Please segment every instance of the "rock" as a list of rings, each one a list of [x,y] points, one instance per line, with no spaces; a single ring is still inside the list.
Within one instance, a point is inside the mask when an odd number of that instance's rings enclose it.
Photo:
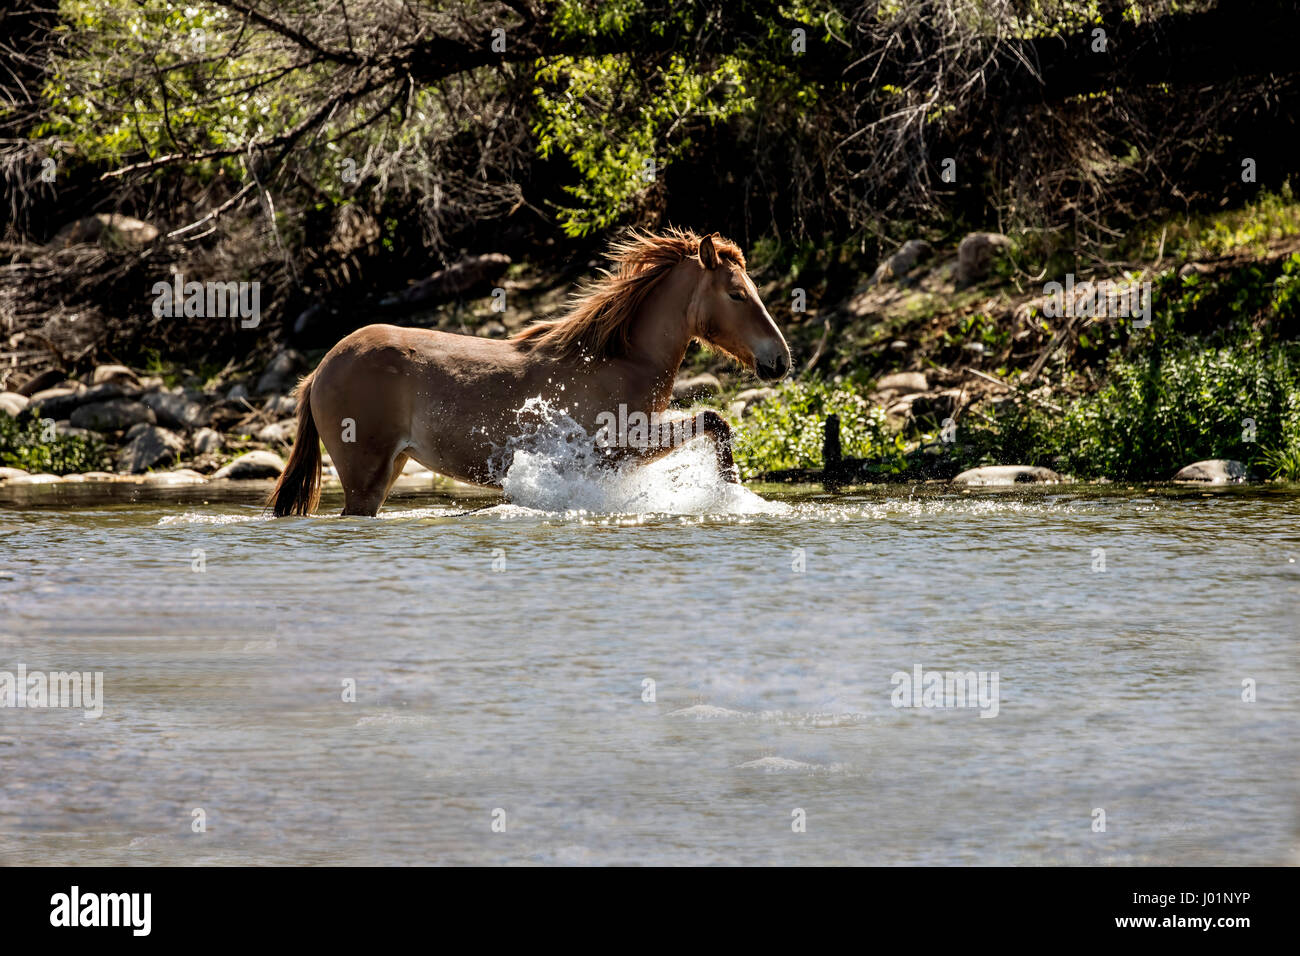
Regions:
[[[291,395],[272,395],[264,404],[263,409],[270,415],[278,419],[294,416],[297,411],[297,399]]]
[[[888,392],[897,395],[925,392],[929,390],[930,386],[924,373],[918,372],[899,372],[886,375],[877,380],[875,387],[876,393],[884,393]]]
[[[233,386],[226,394],[226,401],[237,401],[249,398],[249,392],[246,386],[241,383]]]
[[[175,460],[183,451],[184,443],[180,436],[153,424],[142,422],[132,427],[127,433],[127,442],[117,456],[116,464],[120,472],[139,474],[160,463]]]
[[[968,486],[986,486],[1009,485],[1024,483],[1060,483],[1065,480],[1061,475],[1049,469],[1037,466],[1009,465],[979,467],[962,472],[952,479],[954,484]]]
[[[742,390],[736,395],[732,404],[741,406],[740,410],[737,415],[747,414],[756,405],[773,397],[777,394],[776,389],[768,387],[761,387]]]
[[[258,394],[283,393],[288,391],[292,380],[305,365],[303,357],[293,349],[284,349],[279,352],[266,367],[259,379],[254,390]]]
[[[1214,459],[1195,462],[1179,470],[1173,478],[1174,481],[1203,482],[1218,484],[1243,482],[1249,479],[1249,470],[1245,464],[1235,460]]]
[[[56,369],[50,369],[29,379],[17,389],[18,393],[29,397],[40,391],[55,387],[66,381],[64,373]]]
[[[73,411],[84,405],[105,402],[124,397],[127,393],[121,385],[114,383],[105,383],[88,388],[77,384],[38,392],[30,398],[30,405],[39,417],[58,420],[70,418]]]
[[[140,383],[135,373],[127,367],[120,365],[104,365],[94,368],[91,380],[92,385],[98,385],[112,383],[134,387],[138,387]]]
[[[219,450],[223,441],[220,433],[210,428],[199,428],[192,437],[192,445],[196,454],[203,455]]]
[[[889,347],[891,351],[902,353],[907,352],[911,347],[910,343],[906,340],[901,339],[897,339],[890,342]]]
[[[80,477],[87,482],[110,482],[119,480],[119,476],[111,473],[95,471],[82,474]]]
[[[25,476],[29,473],[24,469],[12,467],[0,467],[0,482],[8,481],[20,477]]]
[[[29,406],[38,417],[58,419],[65,418],[81,403],[77,399],[78,395],[88,389],[80,385],[73,385],[48,388],[35,393],[29,397]]]
[[[480,337],[499,338],[504,338],[508,333],[506,326],[500,321],[493,320],[485,323],[477,329],[475,334]]]
[[[287,420],[267,425],[258,430],[255,437],[260,441],[270,443],[276,443],[291,444],[296,435],[297,423],[295,419]]]
[[[700,399],[719,395],[723,389],[717,377],[708,373],[679,379],[674,383],[672,395],[674,400],[690,402]]]
[[[153,424],[157,421],[154,412],[143,403],[126,399],[113,399],[82,405],[71,412],[70,424],[76,428],[83,428],[101,432],[120,431],[141,423]]]
[[[8,486],[58,483],[62,481],[61,477],[57,475],[47,473],[31,474],[24,473],[23,475],[13,477],[6,482]]]
[[[967,234],[958,246],[957,287],[967,286],[986,277],[991,269],[996,253],[1003,251],[1011,246],[1011,240],[1003,234],[984,232]]]
[[[183,394],[160,391],[147,394],[140,401],[154,412],[157,422],[169,428],[191,430],[206,424],[209,418],[200,404]]]
[[[74,427],[68,420],[56,422],[56,435],[63,437],[67,437],[88,439],[95,435],[95,432],[85,428]]]
[[[252,451],[236,458],[212,475],[212,479],[248,480],[253,479],[276,478],[283,472],[286,463],[277,455],[268,451]]]
[[[869,282],[873,286],[885,281],[902,279],[919,263],[929,258],[933,253],[932,247],[925,240],[913,239],[907,241],[887,259],[878,265]]]
[[[5,392],[0,392],[0,411],[4,412],[12,417],[16,417],[20,413],[29,405],[29,399],[25,396],[15,392]]]
[[[186,468],[182,468],[169,471],[149,473],[144,479],[146,483],[153,485],[188,485],[205,483],[207,478],[194,470]]]
[[[63,227],[50,242],[52,247],[63,248],[76,244],[97,242],[102,245],[123,248],[141,248],[153,242],[159,235],[158,228],[139,219],[114,213],[110,214],[98,214],[74,221]]]

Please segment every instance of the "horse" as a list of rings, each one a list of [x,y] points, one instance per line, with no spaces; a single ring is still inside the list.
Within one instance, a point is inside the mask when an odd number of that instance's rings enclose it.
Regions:
[[[714,443],[719,470],[726,481],[739,482],[727,420],[709,409],[696,417],[697,430],[658,423],[669,405],[676,373],[693,340],[725,354],[767,382],[783,379],[792,367],[788,345],[760,298],[739,246],[715,233],[702,237],[674,228],[659,234],[632,231],[606,252],[613,266],[577,289],[564,316],[532,324],[506,340],[381,324],[364,326],[341,340],[297,387],[297,432],[290,458],[266,504],[276,516],[312,514],[320,500],[321,442],[329,453],[345,493],[343,515],[375,516],[410,457],[438,474],[499,489],[503,475],[492,457],[519,429],[518,411],[535,396],[556,404],[589,432],[625,407],[655,422],[653,439],[608,449],[610,462],[643,464],[665,455],[700,432]]]

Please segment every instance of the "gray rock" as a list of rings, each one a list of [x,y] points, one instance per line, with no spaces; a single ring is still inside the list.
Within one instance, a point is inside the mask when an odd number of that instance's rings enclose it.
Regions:
[[[268,364],[259,378],[255,388],[256,394],[279,393],[287,392],[297,374],[305,365],[301,355],[292,349],[286,349],[280,351]]]
[[[1037,466],[1010,465],[1008,466],[988,466],[971,469],[961,473],[952,479],[953,484],[967,486],[987,486],[1010,485],[1022,483],[1060,483],[1065,480],[1061,475],[1049,469]]]
[[[226,395],[226,401],[237,401],[248,398],[250,393],[245,385],[241,383],[235,385],[230,388]]]
[[[297,432],[297,422],[293,419],[287,420],[267,425],[258,430],[255,437],[260,441],[270,443],[291,444]]]
[[[929,391],[929,384],[925,375],[920,372],[898,372],[883,376],[876,382],[875,389],[878,393],[890,392],[899,395],[924,392]]]
[[[698,399],[716,396],[720,394],[722,390],[721,384],[717,377],[707,372],[693,377],[681,378],[675,381],[672,394],[674,400],[691,402]]]
[[[117,456],[116,464],[119,471],[134,474],[139,474],[161,463],[173,461],[183,452],[184,443],[181,437],[156,425],[142,422],[132,427],[127,434],[127,442]]]
[[[135,373],[127,367],[120,365],[101,365],[94,369],[91,380],[92,385],[99,385],[112,383],[134,387],[138,387],[140,383]]]
[[[268,451],[253,451],[238,457],[212,475],[213,480],[225,479],[238,480],[277,478],[283,471],[286,463],[277,455]]]
[[[141,423],[152,424],[156,423],[155,414],[149,407],[140,402],[127,399],[109,399],[111,400],[82,405],[71,412],[70,423],[74,428],[82,428],[103,432],[124,430]]]
[[[220,449],[222,442],[220,433],[210,428],[199,428],[192,437],[192,443],[195,453],[200,455],[214,452]]]
[[[59,386],[39,391],[29,397],[29,406],[38,417],[58,419],[66,418],[80,403],[78,396],[88,390],[83,386],[77,384],[68,386]]]
[[[289,417],[295,415],[297,410],[297,399],[291,395],[273,395],[265,402],[263,409],[270,415],[278,419]]]
[[[967,286],[986,277],[991,269],[996,254],[1003,252],[1011,246],[1011,240],[1003,234],[984,232],[970,233],[963,238],[958,248],[957,285],[961,287]]]
[[[0,411],[12,417],[16,417],[21,412],[28,406],[29,400],[26,396],[13,392],[0,392]]]
[[[142,220],[119,214],[105,214],[101,213],[72,222],[62,228],[49,243],[53,247],[60,248],[82,243],[99,243],[107,247],[130,248],[140,248],[153,242],[159,235],[158,228]]]
[[[183,394],[160,391],[147,394],[140,401],[153,411],[158,422],[166,427],[188,431],[206,424],[208,417],[202,405]]]
[[[37,393],[66,383],[66,377],[62,371],[55,369],[51,369],[38,374],[27,380],[15,390],[19,393],[29,397]]]
[[[876,285],[885,281],[902,279],[918,264],[932,256],[933,250],[929,243],[923,240],[913,239],[907,241],[887,259],[878,265],[870,280],[870,285]]]
[[[1218,484],[1243,482],[1249,479],[1249,470],[1246,465],[1236,460],[1213,459],[1195,462],[1179,470],[1174,476],[1173,481],[1203,482]]]
[[[153,485],[183,485],[200,484],[206,482],[207,478],[194,470],[186,468],[181,468],[168,471],[151,473],[145,477],[146,483]]]

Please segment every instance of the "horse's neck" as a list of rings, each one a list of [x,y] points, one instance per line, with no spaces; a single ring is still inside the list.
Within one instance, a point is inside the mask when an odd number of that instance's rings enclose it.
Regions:
[[[673,269],[648,293],[633,322],[629,339],[629,356],[644,372],[650,392],[647,403],[653,408],[661,410],[671,396],[673,381],[694,335],[687,309],[699,278],[687,263]]]

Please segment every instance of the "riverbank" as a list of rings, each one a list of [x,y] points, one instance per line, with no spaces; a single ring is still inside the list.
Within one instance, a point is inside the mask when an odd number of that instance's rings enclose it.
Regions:
[[[973,233],[946,244],[914,238],[870,269],[839,248],[798,251],[760,242],[750,268],[793,349],[796,377],[775,388],[761,388],[724,357],[697,348],[688,354],[673,394],[676,406],[713,406],[734,425],[737,461],[746,480],[827,480],[834,484],[952,480],[974,469],[1014,465],[1018,480],[1169,480],[1201,460],[1228,462],[1207,472],[1224,480],[1300,480],[1300,207],[1287,190],[1238,210],[1132,237],[1109,272],[1027,277],[1023,265],[1034,258],[1053,262],[1050,250],[994,233]],[[318,362],[325,349],[282,346],[216,365],[197,353],[164,362],[155,352],[132,366],[115,361],[66,372],[55,366],[23,379],[6,372],[0,398],[0,468],[0,481],[41,484],[61,476],[167,484],[276,476],[296,434],[294,383]],[[497,338],[562,311],[573,275],[478,256],[500,274],[500,296],[452,281],[442,295],[389,321]],[[827,417],[838,419],[837,456],[826,476]]]

